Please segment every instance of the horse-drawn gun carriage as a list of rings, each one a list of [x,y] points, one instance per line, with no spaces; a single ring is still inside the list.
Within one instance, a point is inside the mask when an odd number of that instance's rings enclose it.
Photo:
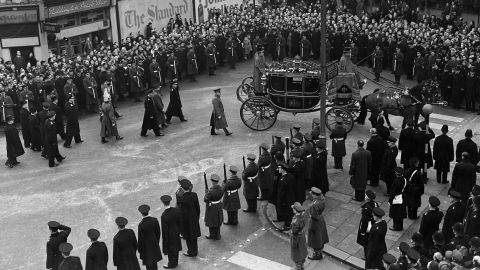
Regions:
[[[336,126],[336,117],[341,117],[348,132],[352,130],[355,118],[359,111],[359,103],[361,99],[360,90],[363,84],[359,80],[358,74],[354,72],[346,72],[342,67],[342,61],[336,61],[327,65],[328,92],[325,97],[328,101],[326,108],[321,108],[321,87],[320,83],[321,67],[315,63],[296,59],[280,63],[275,62],[265,69],[261,81],[261,87],[255,87],[254,79],[250,77],[245,79],[237,90],[237,97],[242,103],[240,114],[242,120],[245,125],[254,130],[266,130],[273,126],[276,121],[278,112],[305,113],[326,110],[325,124],[330,131]]]

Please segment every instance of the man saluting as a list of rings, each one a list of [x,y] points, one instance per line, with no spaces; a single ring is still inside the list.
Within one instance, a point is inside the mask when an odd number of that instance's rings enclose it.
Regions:
[[[57,270],[59,265],[63,259],[59,249],[60,244],[65,243],[71,231],[71,228],[61,224],[55,221],[48,222],[48,226],[51,232],[50,238],[46,245],[47,249],[47,254],[46,269]]]

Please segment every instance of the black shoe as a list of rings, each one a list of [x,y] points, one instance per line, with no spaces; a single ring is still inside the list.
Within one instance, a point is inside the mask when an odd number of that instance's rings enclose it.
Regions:
[[[257,211],[255,210],[245,209],[241,210],[246,213],[253,213]]]
[[[229,136],[233,134],[232,132],[228,132],[224,134],[227,136]]]
[[[49,164],[49,167],[54,168],[52,167],[57,167],[58,165],[59,164],[55,164],[51,166]]]
[[[65,148],[71,148],[71,145],[64,145]]]
[[[74,143],[78,143],[76,144],[84,142],[84,140],[80,140],[80,141]]]
[[[212,132],[211,133],[212,136],[218,135],[218,133]]]
[[[141,137],[148,137],[148,134],[147,134],[142,135],[141,133]]]
[[[181,119],[181,122],[187,122],[189,120],[185,119]]]
[[[210,236],[205,236],[206,239],[212,240],[216,240],[218,239]]]
[[[163,265],[163,268],[166,269],[173,269],[177,267],[175,266]]]
[[[160,136],[164,136],[164,134],[163,133],[159,133],[159,134],[154,135],[158,137]]]
[[[188,252],[184,252],[183,255],[187,257],[197,257],[194,255],[188,254]]]
[[[102,139],[101,142],[103,144],[108,143],[108,141],[104,139]]]
[[[308,256],[308,259],[311,260],[319,260],[323,259],[323,255],[318,255],[320,256]]]
[[[388,228],[392,231],[402,231],[402,229],[398,229],[393,227]]]
[[[123,117],[123,115],[120,115],[116,116],[116,119],[119,119]]]
[[[123,137],[119,136],[116,137],[117,142],[119,140],[123,140]]]

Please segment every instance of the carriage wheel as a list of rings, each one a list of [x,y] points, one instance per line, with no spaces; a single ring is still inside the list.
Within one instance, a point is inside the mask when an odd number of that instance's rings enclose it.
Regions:
[[[246,100],[242,105],[240,109],[240,115],[243,122],[246,126],[253,130],[259,131],[263,131],[268,129],[272,127],[276,121],[277,117],[277,111],[268,99],[261,97],[253,97]]]
[[[249,98],[253,96],[254,96],[254,90],[252,86],[247,84],[241,84],[237,89],[237,99],[241,102],[243,103],[244,102]]]
[[[251,86],[253,86],[253,77],[249,76],[251,77],[247,77],[242,80],[242,84],[247,84]]]
[[[353,128],[354,124],[354,120],[352,114],[348,111],[344,109],[340,108],[331,108],[326,112],[325,123],[328,129],[331,131],[336,127],[336,123],[335,118],[339,116],[340,117],[342,117],[343,121],[343,125],[346,129],[348,134]]]

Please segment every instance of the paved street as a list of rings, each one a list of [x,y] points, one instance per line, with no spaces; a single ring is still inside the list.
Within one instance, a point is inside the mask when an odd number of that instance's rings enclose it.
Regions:
[[[180,82],[180,89],[184,113],[189,122],[182,123],[175,118],[165,132],[166,136],[157,138],[150,132],[147,138],[140,137],[140,129],[143,116],[143,103],[124,102],[119,105],[118,111],[125,116],[118,124],[120,134],[126,138],[118,142],[112,139],[105,146],[100,143],[100,123],[97,115],[88,116],[80,121],[81,133],[85,142],[70,149],[60,148],[60,152],[68,158],[59,166],[53,169],[48,168],[48,161],[40,157],[40,153],[28,152],[18,160],[22,163],[13,169],[2,166],[0,170],[0,226],[8,232],[3,234],[0,249],[0,269],[45,269],[45,246],[49,233],[46,223],[50,220],[56,220],[73,228],[69,240],[74,246],[73,255],[79,255],[84,263],[85,251],[89,244],[86,232],[89,228],[97,228],[102,232],[101,240],[106,242],[111,251],[113,236],[116,232],[115,217],[124,216],[130,221],[128,226],[136,229],[141,217],[137,210],[138,205],[146,203],[152,207],[152,215],[159,218],[162,211],[159,197],[164,194],[173,195],[177,187],[176,177],[184,174],[193,182],[195,191],[203,198],[203,172],[222,174],[222,164],[242,166],[242,156],[250,152],[258,153],[259,142],[270,142],[272,135],[278,133],[289,137],[288,129],[294,121],[309,129],[311,122],[320,113],[296,114],[280,113],[274,128],[264,132],[255,132],[244,126],[239,116],[240,102],[237,101],[235,92],[241,80],[251,73],[252,62],[246,62],[238,65],[236,70],[227,72],[225,68],[221,69],[216,77],[200,76],[198,83]],[[289,245],[286,238],[273,229],[261,212],[253,215],[241,213],[239,227],[222,227],[222,241],[212,242],[202,238],[206,231],[201,220],[202,236],[199,242],[200,253],[197,259],[181,257],[179,269],[288,269],[294,265],[290,260]],[[332,190],[328,195],[326,218],[331,236],[331,246],[357,257],[361,257],[360,248],[353,238],[359,218],[359,204],[350,201],[353,192],[348,183],[346,172],[330,171]],[[480,122],[476,114],[436,107],[431,126],[437,134],[442,123],[448,123],[457,140],[463,137],[464,130],[468,127],[475,129]],[[223,88],[222,97],[232,136],[210,136],[209,122],[211,110],[212,89],[217,87]],[[369,126],[368,122],[366,126],[356,126],[349,135],[347,142],[348,157],[343,162],[348,169],[349,157],[359,138],[367,140]],[[308,263],[307,269],[349,269],[346,265],[328,258],[317,264]],[[445,195],[446,188],[430,181],[427,190],[427,194],[442,194],[442,208],[446,208],[448,199]],[[388,247],[392,247],[406,235],[389,237]],[[0,141],[0,156],[5,159],[5,141],[2,137]],[[391,116],[393,126],[399,127],[402,119]],[[374,85],[368,84],[362,94],[373,91]],[[164,103],[168,104],[168,90],[164,89]],[[333,167],[333,160],[329,160],[329,168]],[[384,192],[379,189],[376,194],[380,195]],[[408,230],[419,226],[414,224]]]

